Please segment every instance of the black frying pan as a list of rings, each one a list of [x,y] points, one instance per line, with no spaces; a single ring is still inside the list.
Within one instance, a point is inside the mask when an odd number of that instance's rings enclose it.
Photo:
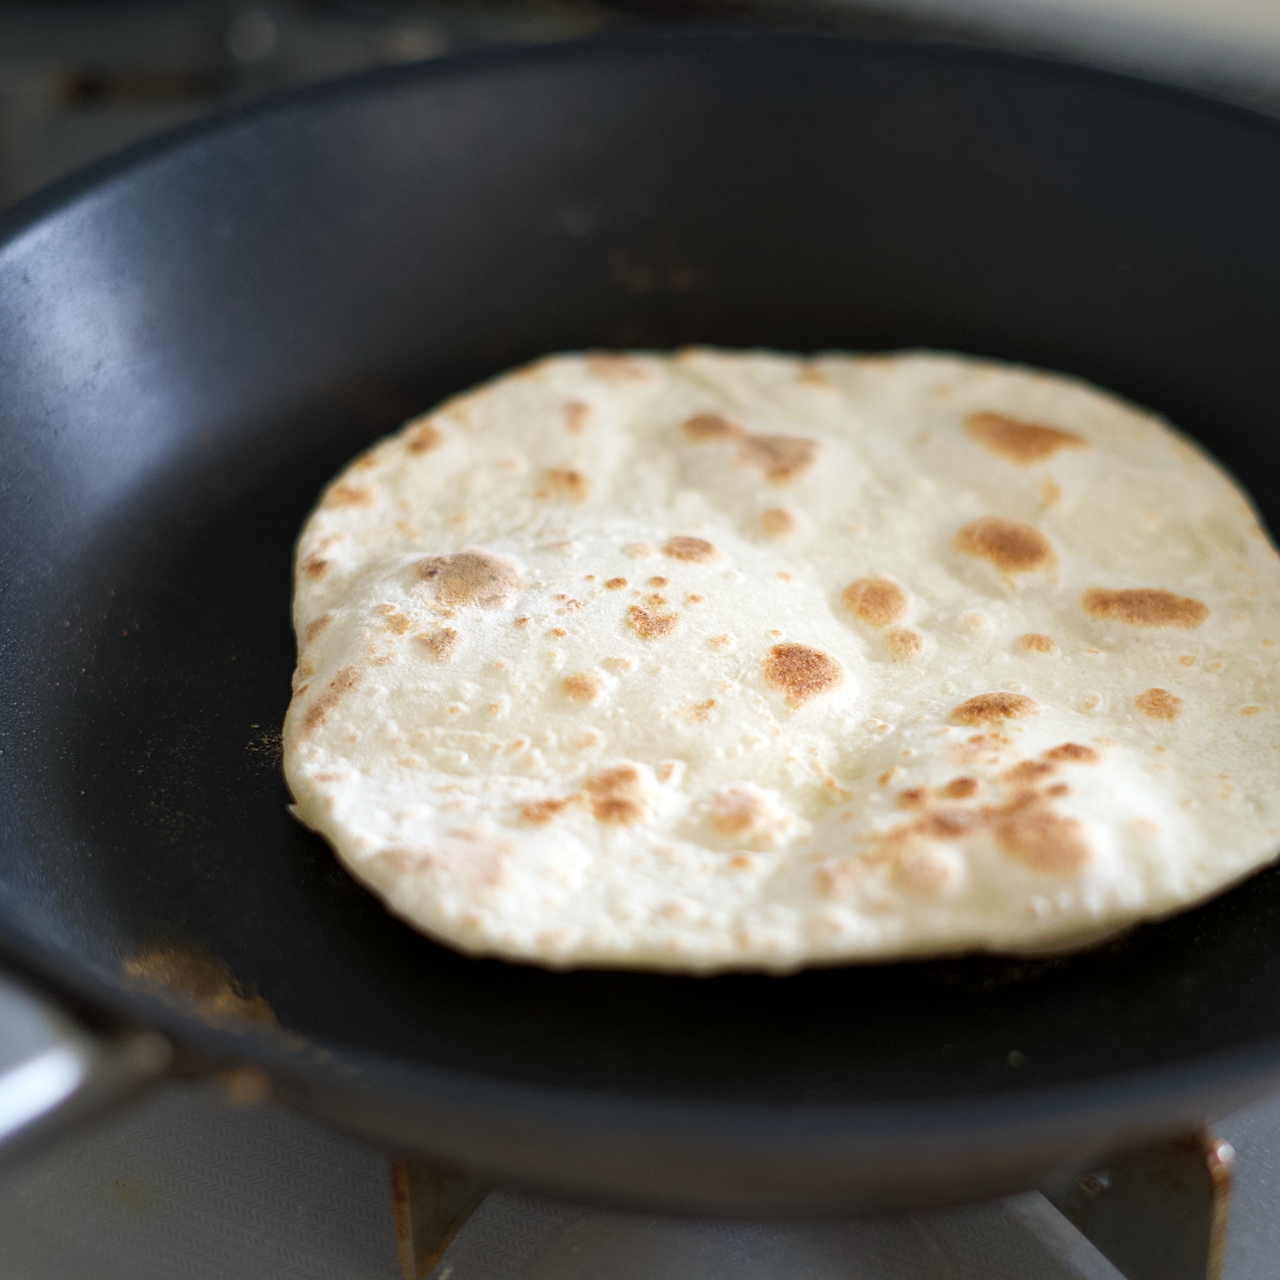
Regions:
[[[290,544],[319,487],[351,454],[442,396],[543,351],[589,346],[760,345],[788,350],[925,345],[1005,357],[1077,373],[1164,412],[1203,441],[1247,483],[1274,527],[1280,508],[1280,127],[1258,116],[1127,79],[1007,55],[827,38],[721,34],[633,38],[407,67],[289,98],[131,153],[28,203],[8,219],[0,262],[0,941],[31,973],[94,1007],[168,1030],[197,1069],[236,1058],[263,1065],[283,1097],[385,1147],[464,1165],[505,1184],[585,1200],[699,1212],[778,1214],[855,1211],[987,1196],[1094,1163],[1256,1097],[1280,1079],[1280,871],[1267,870],[1208,906],[1080,955],[1037,961],[989,958],[705,980],[595,971],[564,975],[460,957],[394,921],[285,813],[286,793],[268,743],[289,697]],[[271,1004],[281,1029],[221,1022],[128,980],[121,962],[160,943],[199,947]]]

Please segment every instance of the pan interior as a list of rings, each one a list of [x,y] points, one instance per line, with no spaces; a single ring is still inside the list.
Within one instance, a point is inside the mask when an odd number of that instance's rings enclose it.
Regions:
[[[1205,907],[1080,955],[1036,961],[984,958],[714,980],[596,972],[564,974],[463,958],[398,924],[286,815],[277,744],[293,659],[289,620],[291,543],[320,486],[353,452],[444,395],[546,350],[700,342],[791,350],[938,347],[1022,360],[1083,375],[1169,415],[1241,475],[1274,529],[1280,509],[1273,367],[1280,320],[1280,129],[1243,114],[1120,80],[978,54],[823,39],[624,41],[595,49],[393,73],[297,100],[205,133],[66,196],[0,248],[0,437],[5,441],[0,744],[0,921],[58,943],[82,968],[120,977],[122,962],[162,943],[199,946],[265,999],[283,1026],[331,1043],[485,1075],[631,1095],[812,1104],[955,1097],[1091,1079],[1280,1034],[1280,871],[1267,870]]]

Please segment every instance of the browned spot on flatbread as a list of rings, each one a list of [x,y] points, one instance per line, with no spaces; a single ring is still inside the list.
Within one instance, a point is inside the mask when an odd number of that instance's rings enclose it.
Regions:
[[[1004,772],[1000,780],[1008,784],[1023,785],[1036,784],[1056,772],[1056,767],[1054,763],[1046,761],[1024,760]]]
[[[444,443],[444,435],[434,424],[427,422],[412,429],[406,439],[405,447],[407,452],[417,455],[423,455],[433,452]]]
[[[774,507],[763,512],[761,516],[761,526],[767,537],[779,539],[789,536],[797,531],[799,527],[799,523],[795,516],[786,508]]]
[[[591,798],[593,816],[599,821],[631,826],[644,818],[647,806],[642,778],[636,766],[622,765],[602,772],[587,779],[584,787]]]
[[[743,428],[722,415],[714,413],[704,413],[688,419],[680,429],[689,442],[698,444],[737,439],[746,434]]]
[[[478,550],[469,550],[450,555],[429,557],[416,563],[417,579],[434,593],[437,602],[447,607],[461,607],[474,606],[485,609],[498,609],[510,603],[522,587],[520,575],[514,563],[505,557]]]
[[[683,561],[697,563],[709,563],[719,558],[720,552],[711,542],[692,536],[677,535],[669,538],[663,549],[667,556]]]
[[[943,790],[945,795],[953,799],[966,799],[976,794],[979,788],[979,784],[977,780],[971,777],[957,777],[949,782]]]
[[[842,598],[846,607],[860,620],[870,626],[881,628],[898,621],[905,616],[909,606],[909,598],[903,589],[887,578],[876,577],[856,580],[844,589]]]
[[[1029,697],[1006,691],[995,691],[974,696],[953,710],[951,718],[962,724],[977,726],[1030,716],[1039,712],[1039,705]]]
[[[572,434],[580,434],[586,429],[591,416],[592,410],[589,404],[579,401],[569,401],[562,405],[562,412],[566,430]]]
[[[602,694],[604,687],[602,679],[594,673],[586,672],[566,676],[562,681],[562,689],[566,696],[574,701],[586,704],[594,703]]]
[[[908,628],[903,628],[892,631],[886,635],[886,642],[891,652],[896,658],[903,660],[916,656],[924,649],[924,640],[920,633]]]
[[[580,504],[586,502],[590,495],[591,487],[589,479],[580,471],[570,468],[551,468],[545,474],[544,486],[538,490],[536,496],[540,498],[554,498]]]
[[[607,589],[613,591],[622,589],[628,586],[628,580],[624,577],[615,577],[607,580],[604,585]]]
[[[301,566],[302,572],[309,578],[316,580],[323,578],[332,566],[331,562],[317,554],[313,554],[304,560]]]
[[[1018,643],[1019,648],[1026,652],[1045,654],[1051,654],[1057,651],[1058,646],[1051,636],[1040,633],[1026,633],[1019,638]]]
[[[808,439],[777,434],[752,434],[742,436],[737,443],[736,457],[739,464],[761,470],[768,482],[780,485],[796,480],[814,465],[819,451],[818,442]]]
[[[1085,449],[1089,443],[1077,433],[1022,421],[992,412],[970,414],[965,420],[965,429],[972,438],[997,455],[1019,466],[1028,466],[1046,459],[1063,449]]]
[[[1138,710],[1148,717],[1158,721],[1173,722],[1179,717],[1183,704],[1183,700],[1165,689],[1156,687],[1149,689],[1135,698],[1134,703]]]
[[[1102,758],[1101,753],[1089,746],[1072,742],[1067,742],[1046,751],[1042,754],[1046,760],[1059,763],[1098,764]]]
[[[330,713],[346,693],[356,686],[358,679],[357,667],[349,666],[340,671],[334,676],[325,690],[312,704],[307,710],[303,718],[302,729],[303,735],[309,733],[324,723]]]
[[[710,713],[717,704],[716,699],[710,698],[701,702],[688,704],[682,707],[680,711],[681,717],[691,723],[702,723],[710,719]]]
[[[331,612],[326,612],[307,624],[304,632],[305,642],[309,644],[314,642],[330,623],[335,615]]]
[[[655,588],[664,588],[670,584],[670,579],[663,576],[653,576],[648,581],[648,585]]]
[[[729,837],[741,837],[754,831],[767,816],[767,808],[762,797],[755,792],[742,787],[728,787],[716,793],[712,800],[710,819],[712,826],[722,835]]]
[[[527,803],[521,807],[521,816],[527,822],[533,825],[545,825],[567,810],[584,802],[584,797],[577,795],[564,798],[551,798]]]
[[[832,383],[825,373],[820,368],[810,365],[803,365],[798,372],[796,380],[806,385],[828,389],[832,387]]]
[[[783,643],[772,646],[764,660],[763,672],[766,683],[785,694],[789,705],[795,708],[843,684],[844,672],[840,663],[822,650],[798,643]]]
[[[1038,872],[1053,875],[1069,875],[1081,869],[1089,860],[1091,853],[1082,824],[1077,819],[1065,817],[1057,813],[1047,799],[1033,792],[1024,792],[992,816],[996,839],[1002,852]]]
[[[596,376],[615,383],[640,382],[649,380],[650,374],[647,368],[637,359],[627,354],[604,352],[592,352],[587,355],[586,361],[589,371]]]
[[[1057,564],[1057,556],[1047,537],[1033,526],[1017,520],[991,516],[972,521],[961,529],[956,539],[956,549],[967,555],[988,560],[1006,575],[1048,570]]]
[[[437,661],[447,661],[461,648],[461,636],[454,628],[444,627],[420,634],[415,638]]]
[[[346,508],[371,505],[374,501],[372,490],[339,482],[328,490],[322,502],[323,507]]]
[[[1070,875],[1085,865],[1091,856],[1083,825],[1077,820],[1057,813],[1048,797],[1033,789],[1019,788],[1006,803],[966,808],[937,807],[927,810],[909,822],[872,838],[873,852],[863,856],[861,871],[887,861],[895,870],[906,857],[926,853],[928,841],[946,843],[983,836],[992,837],[1003,854],[1045,875]],[[828,881],[828,893],[835,894],[850,887],[846,876],[844,880]]]
[[[408,616],[400,612],[394,605],[384,604],[376,611],[384,616],[384,626],[395,634],[403,635],[411,628],[412,622]]]
[[[679,614],[653,609],[646,609],[638,605],[628,607],[627,616],[627,625],[644,640],[653,640],[665,637],[673,633],[679,622]]]
[[[1203,624],[1211,614],[1209,608],[1200,601],[1157,588],[1139,588],[1112,590],[1094,587],[1085,592],[1082,602],[1087,613],[1094,617],[1116,620],[1131,626],[1193,630]]]
[[[1246,717],[1251,717],[1266,712],[1269,708],[1259,705],[1249,705],[1242,708],[1240,714]]]
[[[179,944],[156,944],[141,954],[123,959],[122,967],[128,977],[151,988],[162,997],[176,996],[195,1003],[197,1015],[216,1027],[237,1018],[266,1025],[276,1025],[276,1016],[267,1001],[249,986],[236,978],[224,961],[214,957],[192,942]]]

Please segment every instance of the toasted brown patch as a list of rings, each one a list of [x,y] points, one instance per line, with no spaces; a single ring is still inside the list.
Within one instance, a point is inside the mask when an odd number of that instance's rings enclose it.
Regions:
[[[1039,782],[1056,772],[1056,764],[1045,761],[1024,760],[1003,773],[1000,778],[1004,783],[1018,785],[1031,785]]]
[[[315,641],[329,625],[335,615],[331,612],[326,612],[307,624],[304,632],[305,642],[309,644]]]
[[[832,387],[831,381],[821,369],[810,365],[805,365],[800,368],[797,375],[797,379],[801,384],[827,389]]]
[[[746,434],[743,428],[722,415],[713,413],[706,413],[692,417],[684,423],[681,429],[686,439],[692,443],[699,444],[736,439]]]
[[[1057,557],[1049,540],[1035,527],[1020,521],[999,517],[983,517],[964,526],[956,537],[956,549],[967,555],[988,560],[1006,575],[1046,570],[1057,564]]]
[[[682,707],[680,711],[681,717],[691,723],[702,723],[710,720],[710,713],[717,704],[716,699],[710,698],[701,702],[689,704]]]
[[[965,429],[972,438],[994,453],[1017,465],[1026,466],[1045,460],[1063,449],[1082,449],[1088,447],[1088,442],[1077,433],[1021,421],[996,413],[982,412],[969,415],[965,420]]]
[[[572,434],[580,434],[586,429],[593,410],[589,404],[579,401],[571,401],[563,404],[561,409],[566,430]]]
[[[638,605],[628,607],[627,616],[627,625],[643,639],[652,640],[666,637],[674,632],[679,622],[679,614],[662,612],[657,609],[648,610]]]
[[[417,455],[423,455],[434,451],[444,443],[444,437],[441,431],[431,423],[423,423],[412,430],[406,438],[405,447],[407,452]]]
[[[736,455],[739,464],[761,470],[768,482],[781,485],[796,480],[814,465],[819,451],[818,442],[807,439],[774,434],[747,434],[738,441]]]
[[[901,661],[919,654],[924,649],[924,640],[920,633],[908,628],[894,630],[886,635],[886,642],[892,654]]]
[[[383,606],[378,610],[385,615],[384,626],[395,634],[402,635],[406,633],[412,625],[411,619],[391,606]]]
[[[1132,626],[1194,630],[1204,623],[1210,615],[1210,609],[1198,600],[1177,595],[1164,589],[1144,588],[1113,590],[1091,587],[1082,598],[1084,609],[1093,617],[1117,620]]]
[[[1192,655],[1182,655],[1179,660],[1180,664],[1184,667],[1193,667],[1196,663],[1196,658]]]
[[[769,538],[784,538],[796,532],[799,527],[799,523],[795,516],[787,509],[780,507],[776,507],[766,510],[761,516],[761,525],[764,532]]]
[[[839,662],[821,650],[799,643],[781,643],[771,648],[763,663],[763,672],[766,684],[786,694],[789,705],[797,707],[843,684],[844,672]]]
[[[715,545],[703,539],[690,536],[677,535],[669,538],[663,549],[666,555],[682,561],[697,563],[707,563],[717,560],[721,554]]]
[[[718,648],[726,648],[731,646],[734,642],[733,636],[727,633],[724,633],[708,639],[708,643],[712,646]]]
[[[457,652],[461,645],[461,636],[455,629],[446,627],[418,635],[416,639],[433,657],[440,661],[447,661]]]
[[[954,709],[950,716],[959,723],[976,726],[1029,716],[1039,713],[1039,704],[1027,696],[1005,691],[995,691],[974,696]]]
[[[520,808],[521,815],[524,820],[532,825],[546,825],[564,811],[581,803],[582,798],[578,796],[556,799],[552,798],[527,803]]]
[[[323,578],[332,566],[331,562],[314,553],[303,561],[301,568],[303,573],[311,579],[316,580]]]
[[[356,686],[358,679],[358,672],[355,666],[348,666],[340,671],[334,676],[325,690],[312,704],[305,713],[302,724],[302,731],[304,735],[311,732],[324,723],[330,713],[346,693]]]
[[[644,818],[647,806],[642,779],[638,769],[628,764],[607,770],[588,779],[584,787],[591,798],[593,816],[599,821],[631,826]]]
[[[976,794],[980,786],[976,779],[969,777],[959,777],[950,781],[944,788],[944,794],[950,798],[957,799],[966,799]]]
[[[321,504],[326,507],[343,508],[371,505],[374,501],[374,496],[371,490],[342,483],[338,483],[328,490]]]
[[[607,580],[604,585],[607,589],[612,591],[622,589],[628,586],[628,580],[624,577],[615,577]]]
[[[1144,715],[1156,720],[1170,722],[1174,721],[1179,717],[1183,703],[1182,699],[1162,688],[1150,688],[1134,699],[1134,704]]]
[[[900,620],[907,612],[909,605],[909,597],[903,589],[886,577],[858,579],[845,588],[842,597],[845,606],[863,622],[873,627],[882,628]]]
[[[1023,651],[1042,654],[1051,654],[1057,651],[1058,646],[1051,636],[1040,633],[1026,633],[1019,638],[1018,645]]]
[[[700,604],[705,602],[705,597],[697,593],[690,593],[686,595],[685,604],[689,606]]]
[[[1267,707],[1258,705],[1250,705],[1242,708],[1240,714],[1246,717],[1251,717],[1269,710]]]
[[[545,483],[535,496],[542,498],[555,498],[581,504],[589,498],[591,490],[590,480],[579,471],[569,468],[551,468],[545,474]]]
[[[655,588],[664,588],[670,584],[670,579],[663,576],[652,576],[648,581],[648,585]]]
[[[1000,811],[994,822],[996,838],[1002,852],[1038,872],[1054,875],[1069,875],[1081,869],[1089,860],[1091,853],[1082,824],[1078,820],[1057,814],[1046,799],[1031,791],[1017,797]]]
[[[1098,764],[1102,758],[1101,753],[1089,746],[1072,742],[1067,742],[1043,752],[1044,759],[1054,762],[1065,763]]]
[[[711,817],[712,826],[722,835],[730,837],[742,836],[752,832],[766,815],[766,806],[758,794],[741,787],[728,787],[716,793],[712,800]]]
[[[650,375],[646,367],[630,355],[605,352],[594,352],[587,355],[586,363],[590,372],[603,379],[617,383],[636,382],[649,380]]]
[[[562,689],[566,696],[574,701],[587,704],[595,702],[602,694],[605,685],[599,676],[590,672],[569,675],[562,680]]]
[[[512,601],[523,585],[515,563],[505,557],[478,550],[469,550],[449,555],[432,557],[419,561],[416,566],[417,579],[434,592],[438,604],[453,607],[474,606],[490,610],[504,607]]]

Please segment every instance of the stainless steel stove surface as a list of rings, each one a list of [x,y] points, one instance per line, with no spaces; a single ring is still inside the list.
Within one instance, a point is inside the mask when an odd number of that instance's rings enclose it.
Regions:
[[[9,1280],[397,1280],[399,1273],[386,1157],[271,1104],[233,1107],[214,1089],[174,1084],[96,1130],[0,1179],[0,1275]],[[432,1274],[435,1280],[890,1280],[1113,1280],[1121,1274],[1037,1193],[961,1209],[887,1219],[789,1225],[697,1222],[591,1211],[494,1191],[468,1221]],[[1280,1249],[1280,1107],[1280,1097],[1228,1118],[1216,1130],[1235,1145],[1238,1159],[1223,1280],[1271,1280]]]

